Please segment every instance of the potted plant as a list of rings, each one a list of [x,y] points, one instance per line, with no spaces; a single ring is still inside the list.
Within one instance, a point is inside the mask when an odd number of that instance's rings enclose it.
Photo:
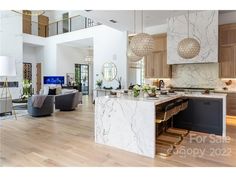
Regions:
[[[23,89],[23,93],[21,97],[23,99],[28,99],[29,96],[31,96],[31,88],[32,84],[28,79],[24,79],[22,83]]]
[[[157,87],[155,86],[151,86],[150,89],[151,92],[149,94],[150,97],[156,97],[156,91]]]
[[[96,81],[96,85],[100,88],[102,87],[103,80],[100,79]]]
[[[133,88],[133,93],[134,97],[138,97],[140,93],[141,88],[137,85],[136,84]]]
[[[148,96],[148,91],[150,90],[150,86],[148,84],[144,84],[142,87],[143,96],[146,97]]]

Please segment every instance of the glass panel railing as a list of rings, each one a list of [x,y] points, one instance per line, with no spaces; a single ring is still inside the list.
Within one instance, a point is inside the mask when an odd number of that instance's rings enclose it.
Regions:
[[[31,34],[34,35],[38,35],[38,23],[33,21],[31,23]]]
[[[57,29],[58,29],[57,25],[57,21],[56,23],[53,23],[49,24],[49,36],[53,36],[58,34]]]
[[[43,38],[44,37],[52,36],[65,33],[74,31],[91,27],[96,26],[101,24],[96,22],[88,18],[81,16],[75,16],[73,17],[48,24],[50,25],[45,26],[33,21],[31,23],[31,34],[33,35],[42,36],[42,29],[41,30],[39,35],[39,29],[42,28],[46,29],[45,30],[45,36],[43,34]],[[44,31],[43,32],[44,34]]]
[[[74,31],[86,28],[85,24],[86,22],[85,23],[86,19],[85,21],[86,18],[81,16],[74,16],[76,17],[72,17],[70,20],[70,31]]]

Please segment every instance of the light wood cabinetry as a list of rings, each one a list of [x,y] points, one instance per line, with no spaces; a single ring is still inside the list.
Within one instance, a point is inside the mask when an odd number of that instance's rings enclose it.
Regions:
[[[236,78],[236,24],[229,24],[227,25],[221,25],[219,31],[220,31],[219,34],[220,35],[219,40],[220,38],[219,45],[219,61],[220,71],[219,73],[221,78]]]
[[[49,33],[49,26],[48,28],[49,24],[49,19],[48,17],[43,15],[39,15],[38,18],[38,36],[44,37],[48,37]]]
[[[227,115],[232,116],[236,116],[236,93],[228,93],[227,96]]]
[[[166,34],[159,34],[161,35],[157,35],[153,36],[153,37],[155,41],[155,49],[153,53],[145,57],[144,61],[145,63],[145,78],[170,78],[171,76],[171,65],[167,65],[167,39]]]
[[[23,33],[30,34],[32,33],[31,26],[32,25],[31,22],[31,16],[29,15],[24,15],[27,14],[31,14],[31,11],[27,10],[23,10],[23,17],[22,15],[23,19],[22,17],[23,21]]]

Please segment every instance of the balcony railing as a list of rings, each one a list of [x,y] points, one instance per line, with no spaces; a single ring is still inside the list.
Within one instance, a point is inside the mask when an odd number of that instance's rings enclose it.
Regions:
[[[99,25],[102,23],[94,22],[92,19],[78,15],[79,16],[74,16],[69,18],[54,22],[47,25],[33,21],[30,21],[31,27],[32,28],[27,30],[27,27],[25,26],[24,25],[29,25],[29,23],[23,23],[23,31],[25,33],[43,37],[47,37],[65,33],[83,29]]]

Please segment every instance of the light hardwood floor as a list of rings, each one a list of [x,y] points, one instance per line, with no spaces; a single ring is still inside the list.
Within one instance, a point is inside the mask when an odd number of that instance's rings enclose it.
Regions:
[[[194,142],[190,143],[190,135],[186,137],[179,147],[177,149],[179,153],[167,158],[156,157],[155,159],[148,158],[121,150],[114,148],[97,144],[94,143],[94,105],[92,104],[85,98],[83,105],[80,105],[76,111],[68,112],[55,112],[52,117],[36,118],[23,117],[16,120],[5,120],[0,122],[0,138],[1,142],[0,147],[0,166],[81,166],[154,166],[236,166],[236,128],[235,121],[233,120],[228,121],[227,129],[227,133],[231,138],[230,143],[210,143],[209,139],[204,143],[198,143]],[[196,151],[205,149],[204,156],[193,156],[191,153],[191,149]],[[229,155],[223,156],[213,156],[210,154],[215,149],[217,153],[229,153]],[[207,134],[191,132],[191,135],[198,135],[201,137],[208,136]],[[183,154],[183,150],[187,150],[188,154],[186,156]],[[232,151],[224,152],[224,149]]]

